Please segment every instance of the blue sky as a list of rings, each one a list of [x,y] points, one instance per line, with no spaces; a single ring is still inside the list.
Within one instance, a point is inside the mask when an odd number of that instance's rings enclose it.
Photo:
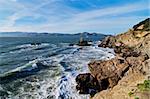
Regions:
[[[150,7],[149,9],[150,4],[149,0],[0,0],[0,31],[2,32],[15,31],[36,32],[43,32],[70,33],[75,33],[87,31],[88,32],[95,32],[109,34],[114,34],[123,32],[130,28],[135,24],[144,19],[150,17],[150,11],[149,13]]]

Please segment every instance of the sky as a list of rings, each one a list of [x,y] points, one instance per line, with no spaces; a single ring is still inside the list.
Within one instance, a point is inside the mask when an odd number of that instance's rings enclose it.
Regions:
[[[89,32],[95,32],[107,34],[115,34],[127,31],[130,28],[134,25],[143,20],[149,17],[150,17],[150,9],[149,4],[150,4],[149,0],[0,0],[0,32],[13,32],[17,31],[28,32],[40,32],[61,33],[68,33]]]

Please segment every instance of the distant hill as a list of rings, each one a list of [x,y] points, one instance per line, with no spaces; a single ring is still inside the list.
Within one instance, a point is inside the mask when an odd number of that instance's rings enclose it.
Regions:
[[[95,33],[90,33],[86,32],[73,34],[61,33],[45,33],[47,32],[43,33],[31,32],[0,32],[0,37],[24,37],[37,36],[72,36],[70,35],[74,36],[72,35],[80,36],[82,33],[82,36],[94,36],[98,35],[101,36],[99,35],[106,36],[105,34]]]

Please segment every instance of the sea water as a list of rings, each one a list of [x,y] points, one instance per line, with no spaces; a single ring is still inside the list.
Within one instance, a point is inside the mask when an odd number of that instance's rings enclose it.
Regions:
[[[87,99],[90,97],[87,95],[81,95],[77,93],[75,78],[78,74],[90,72],[88,68],[88,62],[95,60],[106,60],[114,57],[114,53],[112,49],[98,47],[99,41],[103,38],[100,36],[94,36],[90,38],[93,42],[91,46],[81,47],[76,45],[72,46],[69,46],[70,43],[76,43],[80,37],[75,36],[65,36],[49,37],[45,36],[39,37],[0,37],[0,99]]]

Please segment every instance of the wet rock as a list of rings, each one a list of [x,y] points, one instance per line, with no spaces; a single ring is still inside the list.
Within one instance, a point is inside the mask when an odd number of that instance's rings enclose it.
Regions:
[[[84,74],[79,74],[76,78],[76,80],[77,84],[76,89],[80,91],[78,92],[81,94],[88,94],[92,95],[96,93],[101,89],[99,85],[98,86],[98,82],[90,73],[86,73]]]
[[[69,46],[74,46],[74,44],[69,44]]]
[[[83,41],[79,41],[77,45],[82,46],[89,46],[92,45],[88,43],[90,42],[84,40]]]
[[[31,45],[41,45],[41,43],[31,43]]]

